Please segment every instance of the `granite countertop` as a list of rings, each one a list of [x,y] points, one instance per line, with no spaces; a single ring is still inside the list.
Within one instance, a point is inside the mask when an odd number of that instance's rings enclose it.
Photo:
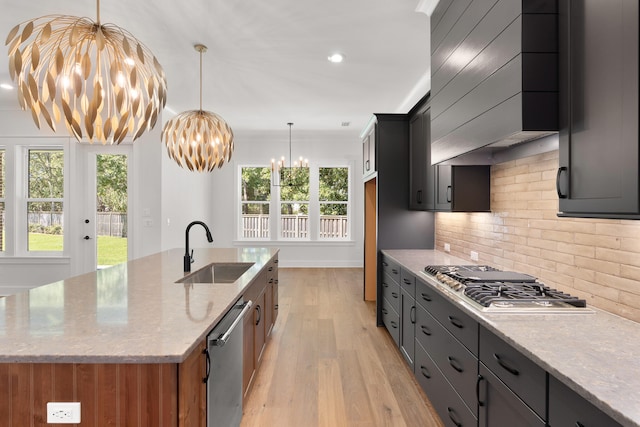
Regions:
[[[640,324],[592,307],[594,314],[486,314],[470,308],[467,304],[451,297],[447,291],[440,293],[477,320],[482,325],[497,335],[618,422],[625,426],[640,426]],[[468,261],[435,250],[384,250],[383,252],[419,277],[426,278],[422,271],[427,264],[470,264]]]
[[[183,271],[184,248],[169,250],[94,272],[74,277],[0,299],[0,363],[22,362],[75,363],[181,363],[244,292],[247,287],[278,251],[272,248],[194,249],[192,272],[213,262],[254,262],[250,269],[233,283],[199,284],[186,285],[175,282],[186,275]]]

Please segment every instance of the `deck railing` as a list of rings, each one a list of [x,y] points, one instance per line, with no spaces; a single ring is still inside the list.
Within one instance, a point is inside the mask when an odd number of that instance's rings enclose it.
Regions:
[[[348,217],[344,215],[320,215],[319,234],[320,239],[343,239],[348,237]],[[309,237],[309,217],[306,215],[281,215],[281,237],[294,239],[299,238],[305,238]],[[258,214],[242,214],[242,238],[269,238],[269,216]]]

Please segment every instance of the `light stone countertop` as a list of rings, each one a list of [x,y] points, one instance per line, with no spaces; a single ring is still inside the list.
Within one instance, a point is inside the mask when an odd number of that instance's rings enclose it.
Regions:
[[[473,317],[483,326],[494,333],[618,422],[624,426],[640,426],[640,324],[592,307],[596,314],[486,314],[470,308],[468,304],[455,299],[447,292],[439,291],[442,295]],[[425,265],[452,264],[471,264],[467,261],[435,250],[384,250],[383,252],[429,284],[434,285],[423,272]]]
[[[183,271],[184,248],[169,250],[94,272],[74,277],[0,299],[0,363],[22,362],[73,363],[181,363],[219,321],[277,252],[275,248],[211,248],[194,250],[192,273],[212,262],[254,262],[253,266],[233,283],[199,284],[184,285],[175,282],[186,275]]]

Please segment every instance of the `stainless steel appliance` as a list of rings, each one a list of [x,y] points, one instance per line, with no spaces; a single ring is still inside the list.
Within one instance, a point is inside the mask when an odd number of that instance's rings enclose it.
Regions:
[[[208,365],[206,381],[207,385],[207,427],[228,427],[239,426],[242,416],[243,334],[243,318],[253,305],[251,300],[244,302],[241,298],[227,313],[214,329],[209,333],[207,341],[207,353]]]
[[[475,309],[483,312],[494,313],[538,313],[542,314],[559,313],[593,313],[593,310],[586,307],[586,301],[552,288],[541,283],[534,277],[526,274],[509,271],[502,271],[486,265],[431,265],[424,268],[424,274],[438,284],[441,288],[465,302]]]

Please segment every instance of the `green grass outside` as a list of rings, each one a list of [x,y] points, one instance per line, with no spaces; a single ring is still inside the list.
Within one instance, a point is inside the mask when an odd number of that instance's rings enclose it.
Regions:
[[[99,236],[98,241],[98,265],[103,266],[113,265],[127,261],[127,238],[104,236]],[[63,235],[57,235],[34,233],[29,233],[29,251],[63,251]]]

